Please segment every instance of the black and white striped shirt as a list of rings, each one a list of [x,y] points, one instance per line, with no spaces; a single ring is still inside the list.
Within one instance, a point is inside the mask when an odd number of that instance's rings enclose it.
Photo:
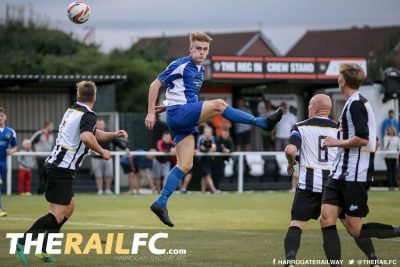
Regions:
[[[80,139],[80,133],[87,131],[95,133],[95,128],[97,120],[96,114],[86,105],[82,103],[77,102],[66,111],[60,124],[55,147],[53,149],[52,154],[45,160],[48,162],[58,167],[73,170],[77,170],[80,166],[84,157],[88,152],[88,149]]]
[[[368,144],[362,147],[344,148],[340,148],[334,162],[333,169],[332,178],[337,179],[360,182],[372,181],[372,179],[374,168],[374,158],[376,147],[376,125],[375,116],[370,104],[359,92],[356,92],[348,99],[343,109],[342,114],[339,120],[339,126],[338,139],[343,140],[350,139],[355,136],[363,139],[368,140]]]
[[[337,134],[337,123],[334,121],[326,117],[313,117],[298,123],[293,127],[289,141],[289,143],[296,146],[299,151],[299,175],[298,188],[314,192],[322,192],[324,182],[328,178],[331,171],[332,162],[337,153],[337,148],[331,147],[322,147],[323,140],[328,136],[336,138]]]

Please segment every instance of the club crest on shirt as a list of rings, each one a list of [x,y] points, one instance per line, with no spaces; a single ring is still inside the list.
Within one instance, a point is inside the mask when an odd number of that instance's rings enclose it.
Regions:
[[[200,89],[202,85],[202,80],[200,79],[193,79],[193,83],[194,83],[197,89]]]

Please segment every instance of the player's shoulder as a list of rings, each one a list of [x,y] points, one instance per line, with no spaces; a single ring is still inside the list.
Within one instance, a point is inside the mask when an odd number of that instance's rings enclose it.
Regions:
[[[16,136],[16,131],[12,128],[7,126],[6,128],[5,126],[5,132],[9,133],[7,134],[12,134],[12,136]]]
[[[296,126],[299,127],[318,127],[331,128],[335,128],[337,127],[337,123],[329,118],[313,117],[297,123]]]
[[[84,105],[82,105],[77,102],[75,102],[70,108],[70,109],[81,112],[86,114],[87,113],[91,114],[92,115],[96,116],[96,113]]]
[[[178,66],[186,64],[192,61],[191,56],[184,56],[186,57],[181,57],[176,59],[170,63],[170,66]]]

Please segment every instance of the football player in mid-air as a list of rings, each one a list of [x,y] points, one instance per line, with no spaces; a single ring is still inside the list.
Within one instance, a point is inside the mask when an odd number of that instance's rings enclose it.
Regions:
[[[168,199],[179,185],[184,177],[192,168],[195,149],[195,137],[198,133],[196,126],[198,123],[205,122],[213,116],[219,114],[231,121],[237,123],[251,124],[268,131],[272,130],[276,124],[282,118],[282,112],[280,108],[273,114],[267,117],[255,117],[247,113],[231,107],[224,101],[220,99],[205,101],[199,101],[198,96],[203,80],[204,69],[203,64],[209,52],[210,44],[212,40],[206,33],[200,32],[192,32],[190,35],[190,55],[186,57],[180,58],[174,61],[150,85],[148,103],[148,112],[145,122],[146,126],[150,129],[154,127],[156,120],[156,113],[167,110],[167,124],[174,138],[176,148],[177,164],[169,173],[163,190],[159,198],[151,205],[151,209],[159,218],[166,225],[173,227],[167,211],[167,203]],[[155,107],[159,89],[163,86],[167,87],[166,98],[163,106]]]

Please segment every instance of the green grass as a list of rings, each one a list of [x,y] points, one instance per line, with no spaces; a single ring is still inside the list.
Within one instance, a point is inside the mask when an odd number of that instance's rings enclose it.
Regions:
[[[169,206],[170,215],[176,226],[172,229],[162,225],[150,211],[149,206],[156,197],[148,195],[132,196],[128,195],[112,196],[101,196],[85,194],[76,195],[76,207],[74,215],[63,228],[63,232],[78,232],[84,234],[83,248],[91,234],[99,232],[102,240],[106,239],[107,233],[124,233],[123,248],[131,248],[133,234],[145,232],[151,235],[158,232],[167,232],[170,238],[157,242],[157,247],[169,249],[186,249],[186,255],[152,255],[146,247],[141,247],[137,255],[96,255],[93,250],[87,255],[56,255],[57,263],[53,266],[271,266],[273,259],[284,259],[283,242],[290,219],[290,209],[294,194],[283,192],[206,195],[191,194],[187,195],[176,194],[171,200]],[[2,197],[9,216],[0,219],[0,266],[19,266],[16,257],[8,254],[9,242],[5,237],[6,232],[24,232],[35,220],[49,211],[48,205],[43,196],[24,197],[20,196]],[[399,192],[369,192],[370,213],[366,220],[395,224],[400,224],[400,203]],[[322,238],[317,221],[310,221],[303,233],[298,259],[325,259],[322,247]],[[397,259],[400,264],[399,239],[373,240],[380,259]],[[366,259],[340,225],[340,233],[344,260],[353,259]],[[29,256],[30,266],[46,266],[36,258]]]

